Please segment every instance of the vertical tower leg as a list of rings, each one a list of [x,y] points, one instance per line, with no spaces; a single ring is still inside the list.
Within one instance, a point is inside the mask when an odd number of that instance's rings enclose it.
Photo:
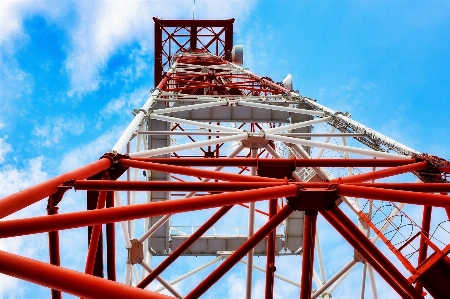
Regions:
[[[317,215],[317,211],[305,211],[304,225],[303,246],[302,270],[301,281],[300,299],[307,299],[311,298],[312,282],[313,271],[314,255],[315,236]]]

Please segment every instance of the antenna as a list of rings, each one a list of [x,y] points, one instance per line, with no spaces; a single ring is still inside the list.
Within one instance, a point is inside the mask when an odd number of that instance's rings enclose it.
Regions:
[[[193,16],[193,20],[195,20],[195,0],[193,0],[193,13],[192,11]]]

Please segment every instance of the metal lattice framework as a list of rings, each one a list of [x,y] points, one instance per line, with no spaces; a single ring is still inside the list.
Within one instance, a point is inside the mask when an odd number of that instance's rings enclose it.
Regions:
[[[449,293],[450,265],[450,235],[449,162],[434,156],[419,153],[349,118],[347,114],[336,112],[265,77],[260,77],[230,61],[228,40],[222,43],[218,36],[232,30],[232,21],[164,21],[156,19],[156,72],[161,75],[158,84],[142,108],[134,110],[134,118],[112,149],[97,161],[0,200],[0,216],[5,217],[42,200],[48,200],[47,216],[0,221],[0,238],[6,238],[48,232],[50,264],[0,251],[0,272],[51,288],[53,298],[61,298],[61,292],[87,298],[198,298],[207,292],[217,292],[223,276],[232,271],[242,271],[240,263],[246,264],[246,292],[242,297],[251,298],[254,286],[254,268],[265,274],[264,298],[273,298],[277,280],[298,287],[300,298],[328,298],[358,264],[363,265],[361,286],[363,295],[367,274],[374,299],[378,298],[374,271],[402,298],[423,298],[425,292],[436,298],[443,298]],[[59,231],[88,226],[89,241],[84,273],[60,267]],[[337,273],[327,278],[323,256],[331,254],[326,248],[326,240],[319,239],[318,216],[322,218],[354,248],[354,253]],[[75,212],[58,211],[58,205],[66,194],[78,190],[86,190],[87,210]],[[282,267],[276,266],[281,260],[298,257],[298,281],[293,281]],[[195,275],[202,276],[186,293],[177,289],[176,284]],[[187,271],[175,280],[165,280],[175,263]],[[203,256],[210,260],[196,268],[189,268],[187,261],[193,256]],[[125,281],[116,282],[116,263],[125,264]],[[121,230],[125,249],[117,247],[115,237],[115,226]],[[214,34],[208,43],[199,37],[204,29]],[[116,261],[116,250],[126,250],[126,261]],[[266,258],[265,268],[254,264],[255,255]],[[443,210],[445,217],[432,219],[432,210]],[[177,50],[164,50],[170,40],[178,46]],[[215,42],[221,50],[214,54],[209,49]],[[203,270],[217,263],[215,270]],[[170,295],[159,294],[165,289]],[[171,34],[166,27],[174,27]]]

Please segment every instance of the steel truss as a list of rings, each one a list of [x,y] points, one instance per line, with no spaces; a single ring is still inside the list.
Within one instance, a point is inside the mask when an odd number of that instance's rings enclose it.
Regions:
[[[246,299],[255,294],[255,269],[264,272],[264,298],[273,298],[279,281],[297,287],[300,298],[329,298],[350,272],[360,264],[362,270],[361,295],[364,299],[367,275],[373,297],[378,298],[374,269],[400,298],[423,298],[426,292],[435,298],[443,298],[449,293],[450,265],[450,212],[449,185],[450,162],[437,157],[419,153],[351,119],[264,77],[260,77],[230,62],[226,45],[218,56],[207,50],[215,41],[199,46],[189,38],[197,39],[201,31],[195,21],[164,21],[155,19],[156,29],[166,33],[165,25],[175,27],[175,33],[160,41],[156,48],[171,40],[179,46],[176,55],[164,52],[171,64],[143,107],[134,111],[135,117],[109,153],[93,163],[1,199],[0,214],[3,218],[42,200],[48,199],[47,215],[0,221],[0,239],[48,232],[50,262],[46,263],[0,250],[0,272],[50,288],[53,298],[61,298],[61,292],[85,298],[198,298],[207,292],[218,292],[224,275],[242,270],[240,262],[246,266]],[[59,231],[88,227],[89,240],[84,273],[60,267]],[[326,275],[324,258],[332,252],[319,235],[323,219],[354,249],[354,255],[332,276]],[[87,210],[72,212],[58,211],[58,205],[67,193],[86,190]],[[210,256],[211,260],[171,281],[165,279],[175,263],[180,267],[186,256]],[[300,256],[297,281],[281,267],[281,260]],[[115,238],[115,229],[120,227],[127,256],[126,261],[116,261],[116,251],[123,250]],[[188,291],[177,289],[176,283],[201,275]],[[191,31],[183,43],[175,40],[182,27]],[[125,279],[119,283],[116,268],[125,263]],[[255,264],[254,256],[265,256],[265,268]],[[168,65],[157,60],[159,72]],[[202,28],[218,26],[205,21]],[[214,270],[199,272],[218,263]],[[144,230],[137,229],[138,223],[143,224]],[[166,289],[169,295],[159,294]]]

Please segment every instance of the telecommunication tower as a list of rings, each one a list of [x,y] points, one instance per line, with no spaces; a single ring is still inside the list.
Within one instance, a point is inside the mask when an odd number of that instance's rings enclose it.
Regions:
[[[134,118],[112,149],[95,162],[4,198],[0,200],[0,217],[5,217],[42,200],[48,200],[47,216],[0,221],[0,237],[5,238],[42,233],[48,233],[50,261],[45,263],[0,250],[0,272],[49,288],[54,299],[66,293],[85,298],[197,298],[219,294],[218,288],[228,287],[221,278],[234,271],[246,272],[244,298],[256,298],[255,276],[263,274],[264,286],[256,291],[267,299],[275,296],[278,282],[296,286],[300,298],[330,298],[349,273],[362,264],[361,281],[352,283],[356,298],[364,298],[365,289],[370,287],[373,298],[378,298],[374,271],[380,276],[400,298],[423,298],[427,293],[434,298],[446,298],[450,292],[450,210],[449,185],[450,163],[438,157],[420,153],[351,119],[349,114],[332,110],[293,90],[291,75],[278,83],[267,77],[260,77],[243,67],[243,46],[233,46],[233,20],[163,20],[155,18],[155,87],[142,108],[133,110]],[[59,231],[87,227],[89,240],[84,273],[60,267]],[[342,269],[331,275],[325,271],[325,257],[335,253],[320,236],[317,220],[321,216],[335,231],[335,238],[342,238],[354,248],[353,255],[334,257],[342,262]],[[65,193],[86,190],[87,210],[76,212],[57,211]],[[292,280],[292,268],[284,269],[282,259],[297,261],[296,280]],[[176,289],[179,281],[190,281],[188,292]],[[119,281],[115,270],[125,264],[124,280]],[[123,234],[124,247],[117,246],[116,229]],[[192,268],[193,255],[206,263]],[[117,251],[126,251],[126,260],[116,260]],[[264,268],[255,263],[255,258],[264,258]],[[178,278],[168,281],[180,269],[184,271]]]

